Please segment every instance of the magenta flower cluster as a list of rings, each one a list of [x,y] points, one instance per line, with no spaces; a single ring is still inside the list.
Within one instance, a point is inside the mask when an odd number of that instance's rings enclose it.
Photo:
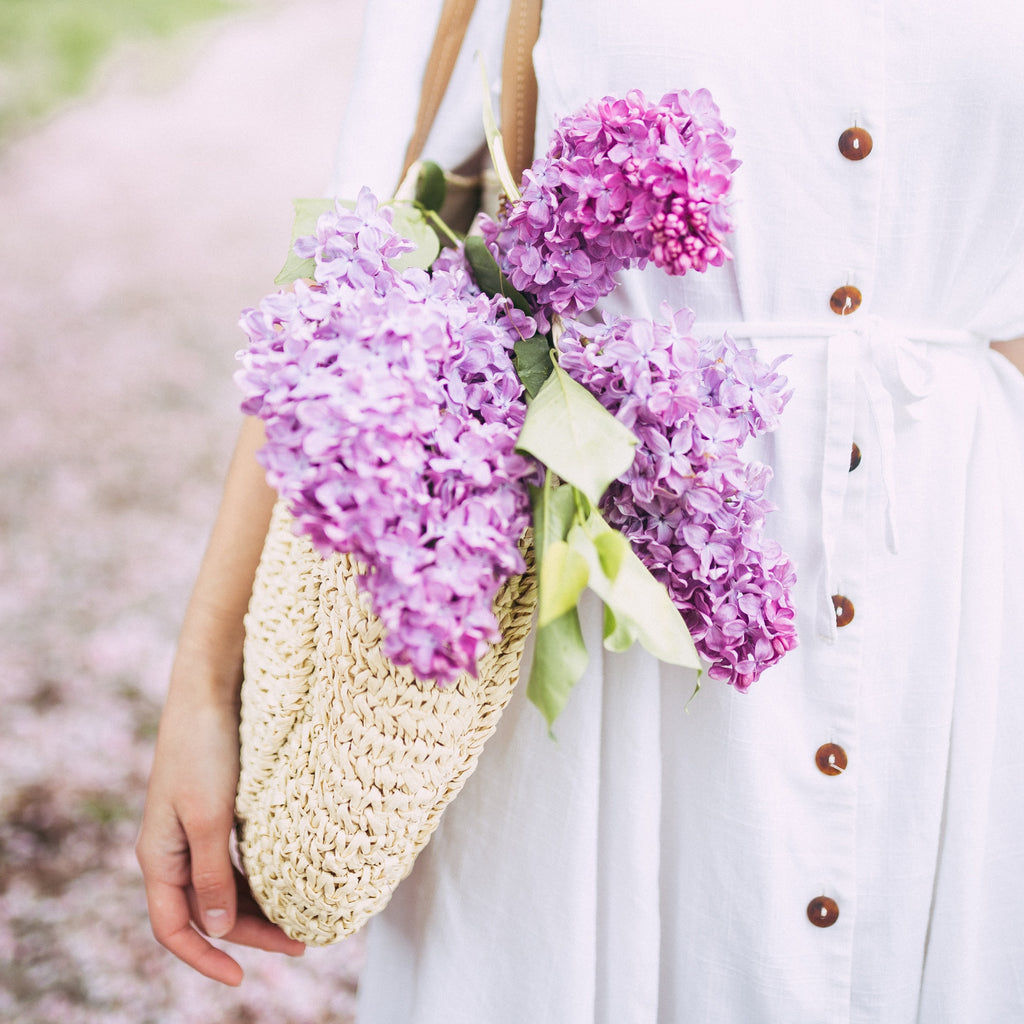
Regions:
[[[726,204],[733,170],[738,166],[729,146],[733,130],[725,126],[709,92],[670,92],[657,104],[649,103],[640,91],[591,103],[560,122],[547,153],[523,174],[522,200],[503,211],[497,223],[483,219],[484,238],[514,287],[536,299],[541,313],[574,316],[593,307],[614,288],[614,273],[629,266],[644,266],[649,260],[673,275],[720,265],[729,255],[722,238],[731,229]]]
[[[608,522],[625,535],[653,575],[664,583],[685,620],[699,652],[710,663],[709,675],[745,689],[797,643],[790,595],[796,574],[778,544],[763,537],[764,516],[774,507],[764,497],[771,470],[739,453],[744,440],[773,429],[789,396],[786,379],[749,349],[741,349],[728,337],[698,340],[693,330],[694,315],[688,309],[675,314],[665,308],[666,323],[617,318],[595,327],[569,322],[559,344],[559,364],[637,435],[640,443],[632,466],[606,492],[602,509]]]
[[[242,325],[250,340],[236,378],[245,395],[242,411],[263,418],[268,442],[260,454],[269,478],[320,552],[348,551],[366,567],[363,583],[386,629],[385,654],[423,678],[449,682],[462,671],[475,672],[477,661],[499,634],[491,606],[500,583],[525,567],[517,544],[529,523],[528,480],[536,475],[536,466],[513,449],[526,410],[510,353],[521,332],[532,335],[536,325],[500,300],[481,295],[467,272],[460,252],[445,251],[429,273],[414,268],[398,274],[388,261],[412,247],[392,229],[389,212],[365,189],[352,212],[341,206],[319,218],[315,235],[296,242],[297,254],[315,258],[315,283],[297,282],[293,291],[274,294],[243,314]]]

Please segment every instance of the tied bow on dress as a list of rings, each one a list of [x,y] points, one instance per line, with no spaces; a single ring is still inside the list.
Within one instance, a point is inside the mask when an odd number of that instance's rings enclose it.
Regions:
[[[920,404],[932,391],[934,374],[928,348],[932,345],[983,345],[986,341],[971,331],[897,325],[870,314],[834,332],[834,324],[744,321],[730,324],[700,325],[703,334],[724,333],[756,343],[758,338],[792,340],[795,346],[809,339],[824,339],[827,348],[826,425],[822,453],[821,487],[822,561],[818,630],[826,640],[835,641],[837,626],[833,596],[837,590],[834,572],[837,524],[841,522],[850,469],[850,454],[854,439],[858,393],[863,395],[869,413],[876,443],[885,508],[887,549],[895,555],[899,549],[896,458],[899,424],[921,418]]]

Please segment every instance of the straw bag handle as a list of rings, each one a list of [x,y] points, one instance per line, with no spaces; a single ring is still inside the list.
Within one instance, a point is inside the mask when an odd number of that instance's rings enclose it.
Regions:
[[[532,161],[537,99],[537,87],[532,61],[532,50],[539,33],[542,0],[512,0],[506,29],[502,73],[501,124],[509,166],[517,178]],[[475,6],[475,0],[445,0],[424,76],[415,126],[406,151],[401,180],[421,154],[446,91]]]

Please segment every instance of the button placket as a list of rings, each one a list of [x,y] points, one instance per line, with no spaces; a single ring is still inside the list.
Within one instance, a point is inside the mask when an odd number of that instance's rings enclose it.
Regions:
[[[854,682],[861,659],[862,630],[855,626],[855,603],[862,575],[858,568],[862,550],[864,517],[857,514],[866,496],[863,486],[869,478],[860,477],[851,494],[844,480],[861,466],[864,454],[852,435],[855,425],[854,404],[861,405],[853,384],[860,359],[864,358],[858,326],[865,315],[865,254],[854,245],[849,251],[852,267],[827,298],[831,314],[857,327],[843,328],[830,342],[830,401],[835,401],[836,420],[829,418],[828,454],[823,494],[832,495],[831,517],[826,528],[826,563],[832,614],[831,635],[834,645],[827,659],[837,685]],[[835,933],[850,931],[852,917],[839,929],[834,928],[841,916],[840,902],[854,881],[851,862],[841,853],[833,857],[827,848],[819,852],[822,873],[818,894],[807,893],[806,915],[810,926]],[[845,808],[839,832],[854,844],[855,779],[848,776],[849,757],[846,748],[831,737],[813,752],[815,771],[822,787],[828,787],[829,803],[834,811]],[[874,161],[863,163],[876,147],[870,133],[854,119],[852,125],[838,134],[838,160],[850,169],[841,176],[857,194],[875,175],[863,176]],[[856,704],[845,702],[837,692],[833,724],[844,741],[856,742]],[[823,514],[828,515],[828,506],[823,504]]]
[[[857,124],[855,118],[853,126],[843,131],[839,137],[838,146],[843,157],[852,161],[860,161],[869,155],[873,147],[873,140],[869,132]],[[857,286],[848,282],[836,288],[829,298],[829,306],[833,313],[842,318],[857,312],[863,301],[863,294]],[[854,620],[854,607],[852,601],[844,595],[836,593],[831,598],[836,617],[836,626],[842,628]],[[849,472],[853,471],[859,467],[862,457],[861,451],[856,442],[851,442]]]

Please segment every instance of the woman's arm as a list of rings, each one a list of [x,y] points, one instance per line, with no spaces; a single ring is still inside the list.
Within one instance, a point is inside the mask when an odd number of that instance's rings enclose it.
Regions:
[[[1024,336],[1006,341],[992,342],[992,348],[999,352],[1012,362],[1023,374],[1024,372]]]
[[[253,455],[263,443],[262,425],[256,419],[244,423],[214,528],[185,617],[158,736],[137,854],[143,872],[153,933],[167,949],[205,975],[230,985],[241,982],[241,968],[228,954],[216,948],[201,934],[292,954],[304,949],[264,919],[247,897],[245,882],[235,877],[228,853],[238,775],[238,713],[244,617],[275,497]],[[331,193],[353,197],[367,184],[385,197],[395,185],[408,136],[413,127],[422,78],[443,0],[410,4],[397,0],[381,0],[367,6],[362,47]],[[498,72],[508,0],[479,0],[426,155],[453,167],[476,149],[483,138],[475,50],[484,52],[492,75]]]
[[[242,665],[243,621],[275,498],[254,455],[263,442],[262,424],[254,418],[244,421],[212,533],[184,619],[159,732],[137,853],[144,877],[153,933],[166,948],[201,973],[226,984],[238,984],[243,974],[238,964],[199,933],[296,956],[304,948],[261,917],[230,862],[229,847],[238,774],[238,712]]]

